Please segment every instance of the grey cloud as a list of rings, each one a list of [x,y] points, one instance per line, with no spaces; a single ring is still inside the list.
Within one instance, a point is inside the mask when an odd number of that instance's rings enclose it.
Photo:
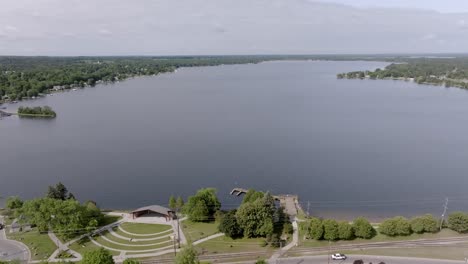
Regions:
[[[154,55],[205,54],[286,53],[378,53],[401,52],[466,52],[468,48],[468,38],[463,34],[467,28],[468,14],[442,14],[433,11],[373,8],[363,9],[344,5],[305,0],[157,0],[98,0],[12,0],[0,9],[0,44],[3,54],[36,55],[126,55],[131,54]]]

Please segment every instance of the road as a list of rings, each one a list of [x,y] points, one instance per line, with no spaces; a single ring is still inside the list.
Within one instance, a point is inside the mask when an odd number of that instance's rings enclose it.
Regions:
[[[21,262],[25,262],[29,261],[30,257],[30,255],[29,251],[25,245],[16,241],[11,240],[7,240],[5,232],[5,228],[0,231],[0,260],[20,260]],[[0,217],[0,223],[3,223],[3,217]]]
[[[382,262],[386,264],[463,264],[467,262],[463,261],[440,260],[432,259],[417,258],[395,257],[374,256],[356,255],[349,255],[347,260],[343,261],[335,260],[330,260],[330,264],[353,264],[354,261],[359,259],[363,260],[365,264],[371,263],[378,264]],[[275,263],[280,264],[321,264],[328,263],[328,259],[327,256],[310,256],[304,257],[286,258],[280,259]]]

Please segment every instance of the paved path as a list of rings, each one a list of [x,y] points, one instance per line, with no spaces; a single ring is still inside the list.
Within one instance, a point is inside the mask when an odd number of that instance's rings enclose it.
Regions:
[[[167,238],[173,234],[169,231],[173,231],[170,229],[166,232],[166,235],[158,236],[160,237],[146,238],[133,238],[132,240],[133,242],[142,241],[150,241],[159,240],[165,238]],[[114,231],[112,230],[114,229],[108,229],[108,232],[112,235],[118,238],[125,240],[129,240],[129,237],[126,237],[119,234]]]
[[[12,240],[8,240],[6,236],[6,232],[5,228],[0,231],[0,260],[19,260],[22,262],[29,262],[31,254],[28,247],[22,243]],[[3,223],[3,216],[0,216],[0,223]]]
[[[49,256],[48,262],[56,262],[67,261],[78,262],[82,260],[82,255],[77,252],[70,249],[69,249],[67,244],[63,244],[53,232],[49,231],[48,234],[49,238],[56,244],[58,248],[54,251],[50,257]],[[75,256],[74,258],[66,259],[60,259],[59,260],[58,255],[63,251],[67,252]]]
[[[170,229],[166,230],[161,232],[149,234],[138,234],[129,232],[125,230],[124,230],[119,224],[118,229],[124,233],[132,236],[141,237],[147,237],[159,235],[163,234],[168,233],[172,230]],[[101,232],[104,230],[99,231]],[[172,225],[171,225],[172,227],[174,226]]]
[[[432,259],[417,258],[399,257],[371,256],[363,255],[349,255],[347,260],[343,261],[334,261],[330,260],[330,263],[339,264],[352,264],[356,260],[361,259],[367,264],[371,262],[375,264],[382,262],[386,264],[462,264],[467,262],[461,261],[442,260]],[[286,258],[280,259],[275,263],[280,264],[321,264],[328,263],[328,256],[324,255],[325,256],[316,256],[302,257]]]
[[[219,237],[224,236],[224,233],[218,233],[213,235],[212,235],[202,239],[196,241],[191,244],[196,245],[197,245],[212,239]]]
[[[293,227],[293,237],[292,242],[287,245],[274,253],[270,258],[268,261],[270,264],[275,263],[277,263],[278,258],[279,258],[285,253],[292,248],[298,245],[299,237],[298,229],[298,225],[296,220],[295,219],[292,223]]]

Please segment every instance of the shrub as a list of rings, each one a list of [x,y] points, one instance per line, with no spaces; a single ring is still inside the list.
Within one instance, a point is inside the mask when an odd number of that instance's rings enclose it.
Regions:
[[[324,235],[324,239],[329,240],[333,240],[331,241],[337,240],[339,239],[339,235],[338,222],[335,220],[331,219],[327,219],[323,221]]]
[[[388,219],[381,223],[379,227],[379,231],[383,234],[389,236],[403,236],[410,235],[411,233],[411,226],[409,222],[406,218],[402,217],[393,217],[395,218]]]
[[[324,230],[324,228],[321,220],[317,218],[311,218],[309,225],[308,232],[310,237],[313,239],[319,240],[323,238]]]
[[[354,230],[352,226],[347,222],[339,222],[338,225],[339,239],[346,240],[350,240],[354,238]]]
[[[236,210],[232,210],[227,213],[224,216],[221,220],[219,225],[218,228],[219,231],[224,233],[227,236],[233,238],[238,238],[243,236],[243,231],[239,224],[238,224],[236,216]]]
[[[460,233],[464,233],[468,232],[468,214],[461,212],[455,212],[451,214],[450,214],[448,218],[448,224],[449,228],[455,231]]]
[[[423,216],[413,218],[410,223],[411,225],[411,230],[416,233],[423,233],[427,232],[430,233],[434,233],[438,231],[439,230],[438,223],[438,222],[432,215],[428,214]]]
[[[376,232],[372,225],[370,224],[368,220],[362,217],[358,217],[360,218],[355,219],[353,223],[354,235],[359,238],[368,239],[373,238],[371,237],[375,236]]]

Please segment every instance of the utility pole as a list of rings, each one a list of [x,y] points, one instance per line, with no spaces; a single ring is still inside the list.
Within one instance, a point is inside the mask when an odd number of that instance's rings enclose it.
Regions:
[[[330,260],[331,248],[331,242],[329,239],[328,253],[328,264],[330,264]]]
[[[446,198],[444,206],[444,209],[442,215],[441,214],[440,230],[442,230],[442,226],[445,219],[446,211],[447,213],[449,199],[447,198]]]
[[[310,201],[308,201],[307,204],[307,216],[310,216],[310,210],[309,212],[310,206]]]

